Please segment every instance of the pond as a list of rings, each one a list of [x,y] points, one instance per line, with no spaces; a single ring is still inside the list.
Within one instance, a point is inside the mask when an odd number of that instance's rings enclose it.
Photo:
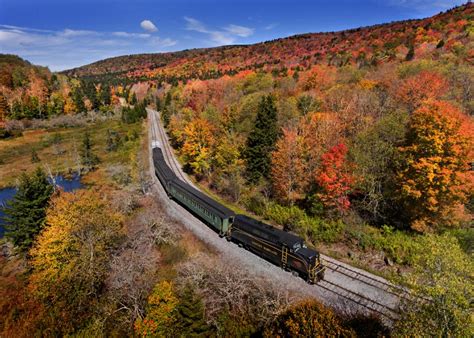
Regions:
[[[4,234],[4,230],[3,225],[4,223],[2,218],[5,216],[3,209],[7,202],[13,198],[16,193],[16,188],[5,188],[0,190],[0,239]],[[66,179],[62,176],[57,176],[55,179],[57,185],[61,187],[64,191],[69,192],[81,188],[82,186],[80,179],[80,176],[75,176],[71,179]]]

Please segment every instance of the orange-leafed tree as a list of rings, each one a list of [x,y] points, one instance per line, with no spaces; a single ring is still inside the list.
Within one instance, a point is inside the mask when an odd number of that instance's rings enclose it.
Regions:
[[[326,89],[334,83],[335,79],[335,73],[334,69],[324,66],[316,65],[307,72],[302,75],[300,82],[303,90],[307,91],[310,90],[321,90]]]
[[[276,149],[272,154],[272,180],[274,192],[280,200],[291,205],[297,200],[303,197],[304,190],[308,183],[308,176],[306,170],[306,164],[303,157],[303,142],[302,137],[295,128],[287,129],[283,129],[283,135],[276,144]]]
[[[440,99],[446,92],[448,88],[447,81],[438,73],[427,71],[423,71],[406,79],[396,90],[396,97],[409,106],[411,110],[415,109],[424,101],[428,99]]]
[[[198,116],[185,126],[183,132],[180,136],[180,140],[183,145],[181,151],[186,163],[190,166],[195,173],[199,175],[205,176],[209,174],[211,168],[213,147],[215,143],[214,132],[214,126],[206,120]]]
[[[343,142],[332,147],[325,153],[321,157],[321,165],[318,170],[315,178],[317,183],[321,190],[318,194],[319,199],[321,200],[325,207],[333,211],[345,212],[350,206],[350,202],[348,195],[354,180],[348,169],[348,165],[346,157],[348,149]]]
[[[314,176],[321,164],[320,161],[321,156],[331,148],[339,143],[342,137],[342,125],[337,115],[331,112],[325,112],[323,113],[311,113],[301,119],[298,127],[303,139],[304,154],[308,167],[307,169],[309,174]]]
[[[411,116],[405,144],[399,150],[401,155],[400,166],[397,174],[401,199],[412,229],[423,232],[431,230],[439,225],[454,225],[459,222],[463,204],[466,200],[467,194],[473,190],[473,174],[470,169],[469,154],[472,150],[472,123],[457,108],[446,102],[431,100],[423,103]]]

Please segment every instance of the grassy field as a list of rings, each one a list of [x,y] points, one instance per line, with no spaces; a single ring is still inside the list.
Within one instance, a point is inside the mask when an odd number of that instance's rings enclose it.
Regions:
[[[130,124],[124,124],[117,120],[108,120],[88,124],[84,127],[79,127],[56,129],[37,129],[24,131],[22,136],[10,139],[0,140],[0,188],[14,186],[17,179],[22,172],[29,172],[38,166],[50,169],[53,174],[71,175],[77,172],[80,168],[80,150],[85,132],[89,132],[93,143],[93,151],[99,158],[102,164],[109,166],[129,162],[131,150],[137,148],[142,127],[140,123]],[[108,130],[116,132],[120,140],[116,151],[107,151]],[[34,162],[31,157],[34,150],[37,154],[40,162]],[[105,165],[100,165],[98,170],[105,169]]]

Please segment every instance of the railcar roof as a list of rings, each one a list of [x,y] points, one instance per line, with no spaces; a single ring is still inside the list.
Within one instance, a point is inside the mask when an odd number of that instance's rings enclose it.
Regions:
[[[162,152],[160,148],[154,148],[153,151],[153,160],[155,167],[159,167],[159,168],[165,177],[165,179],[171,180],[172,179],[176,178],[175,174],[169,167],[166,163],[163,156]]]
[[[186,183],[178,179],[174,179],[171,183],[186,191],[197,199],[199,200],[212,209],[219,217],[224,218],[235,216],[234,212],[221,204],[217,202],[205,194],[196,189],[192,187]]]
[[[285,244],[290,247],[293,247],[294,244],[303,242],[303,239],[298,236],[282,230],[276,228],[268,224],[259,221],[247,216],[243,215],[237,215],[234,220],[234,224],[238,225],[240,224],[249,226],[257,229],[268,234],[270,236],[277,238],[280,242]]]

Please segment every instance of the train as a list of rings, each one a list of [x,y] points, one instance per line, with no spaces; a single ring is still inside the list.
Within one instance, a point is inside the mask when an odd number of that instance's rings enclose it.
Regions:
[[[155,174],[169,197],[177,202],[206,224],[222,237],[237,244],[266,260],[304,279],[309,283],[314,284],[323,279],[325,269],[318,251],[307,247],[303,239],[296,235],[276,228],[270,225],[247,216],[238,214],[205,194],[179,179],[167,164],[161,148],[156,144],[152,151]]]

